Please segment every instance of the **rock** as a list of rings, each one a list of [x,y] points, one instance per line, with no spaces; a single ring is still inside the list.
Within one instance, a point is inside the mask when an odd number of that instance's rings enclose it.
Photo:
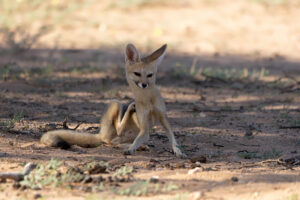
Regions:
[[[191,175],[201,171],[203,169],[201,168],[197,167],[188,171],[188,175]]]
[[[238,182],[240,180],[236,177],[234,176],[230,179],[234,182]]]
[[[249,129],[247,131],[246,129],[245,136],[246,137],[252,137],[253,135],[252,131]]]
[[[197,156],[190,159],[190,161],[194,163],[198,162],[202,163],[206,163],[207,159],[204,155],[199,155],[201,156]]]
[[[152,163],[148,163],[146,166],[147,169],[152,169],[156,167],[156,165]]]
[[[163,165],[164,167],[170,169],[170,170],[174,170],[174,167],[172,166],[168,163],[167,163]]]
[[[150,182],[153,183],[158,183],[159,181],[159,176],[153,176],[150,178]]]
[[[199,200],[203,198],[204,197],[204,193],[202,192],[195,192],[191,194],[191,200]]]
[[[36,199],[42,198],[42,195],[38,193],[36,194],[35,194],[33,198]]]
[[[90,176],[86,175],[82,181],[82,183],[89,183],[93,181],[93,180]]]

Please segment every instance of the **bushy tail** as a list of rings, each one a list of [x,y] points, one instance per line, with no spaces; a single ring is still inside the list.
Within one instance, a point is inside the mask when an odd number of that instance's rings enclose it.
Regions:
[[[98,134],[83,133],[74,131],[66,130],[53,130],[55,131],[50,131],[44,134],[41,138],[41,142],[46,145],[49,146],[54,147],[58,147],[63,149],[67,149],[68,148],[72,145],[76,145],[84,147],[94,147],[99,146],[102,142]]]

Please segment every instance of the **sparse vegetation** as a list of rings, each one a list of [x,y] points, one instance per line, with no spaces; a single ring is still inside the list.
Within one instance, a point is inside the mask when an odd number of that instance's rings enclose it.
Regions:
[[[59,177],[60,173],[58,170],[61,164],[61,162],[53,159],[51,159],[49,163],[45,166],[42,164],[38,164],[35,170],[28,175],[24,177],[24,180],[20,182],[20,184],[29,188],[34,189],[41,189],[46,186],[49,185],[53,187],[57,187],[55,186],[61,185],[62,181]]]
[[[254,81],[262,78],[268,75],[269,71],[264,68],[259,69],[261,70],[254,69],[250,70],[247,68],[228,68],[220,67],[222,68],[203,67],[197,68],[193,67],[188,70],[187,68],[180,65],[177,65],[170,73],[172,77],[172,78],[176,79],[185,78],[196,78],[206,80],[215,79],[228,82],[235,81],[241,81],[246,79]]]
[[[131,176],[132,172],[133,172],[133,168],[132,167],[128,167],[124,166],[122,167],[116,171],[113,175],[113,177],[126,177]]]
[[[254,152],[250,152],[246,151],[238,152],[238,156],[244,159],[273,159],[278,158],[282,155],[282,151],[279,151],[274,148],[270,151],[265,151],[261,154],[259,155],[258,153]]]
[[[71,70],[71,74],[77,74],[75,75],[82,74],[89,74],[97,72],[102,72],[103,70],[102,68],[90,66],[79,66],[77,67],[73,67]]]
[[[50,66],[34,68],[27,69],[23,69],[17,66],[13,66],[7,65],[0,68],[0,79],[6,80],[10,80],[17,79],[26,80],[34,78],[39,79],[51,76],[53,72],[53,68]]]
[[[244,152],[238,152],[238,156],[244,159],[249,159],[258,158],[262,158],[256,154],[258,153],[250,152],[242,151]]]
[[[0,38],[2,38],[2,44],[0,43],[2,47],[2,48],[6,48],[9,53],[13,53],[15,54],[23,52],[30,49],[37,43],[39,39],[49,31],[49,28],[45,26],[41,27],[36,33],[32,34],[31,34],[27,32],[25,27],[19,27],[8,29],[10,28],[1,28],[1,25],[0,28]]]
[[[0,126],[3,126],[9,129],[14,127],[15,125],[15,123],[20,122],[24,117],[24,112],[22,109],[19,113],[18,111],[16,114],[15,113],[12,119],[7,121],[0,121]]]
[[[280,157],[282,155],[282,151],[279,151],[274,148],[270,151],[265,151],[262,156],[263,159],[274,159]]]
[[[119,195],[134,196],[144,196],[146,195],[159,193],[164,192],[162,193],[167,192],[178,189],[179,187],[173,183],[165,184],[167,185],[162,185],[158,183],[154,184],[150,183],[150,181],[140,181],[136,183],[135,184],[124,189],[113,189],[112,191],[117,194]]]

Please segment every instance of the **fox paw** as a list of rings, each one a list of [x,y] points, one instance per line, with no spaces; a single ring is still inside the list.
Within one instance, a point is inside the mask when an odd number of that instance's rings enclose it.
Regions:
[[[138,149],[137,147],[137,151],[150,151],[150,149],[148,145],[141,145]]]
[[[176,157],[181,158],[187,158],[187,155],[181,152],[182,151],[178,148],[174,148],[176,149],[173,149],[174,153],[175,153]]]
[[[129,111],[132,112],[136,112],[135,103],[131,103],[128,108]]]

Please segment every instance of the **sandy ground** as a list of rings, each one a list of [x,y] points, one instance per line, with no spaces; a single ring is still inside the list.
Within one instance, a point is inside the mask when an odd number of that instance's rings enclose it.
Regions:
[[[125,183],[118,183],[117,188],[125,188],[141,180],[148,180],[154,176],[159,176],[159,182],[162,186],[171,183],[179,187],[172,191],[153,193],[141,197],[123,196],[111,193],[111,185],[105,183],[105,191],[90,192],[79,186],[72,189],[47,187],[42,190],[14,189],[11,180],[0,184],[0,199],[33,199],[38,194],[45,199],[229,199],[264,199],[293,200],[300,199],[300,169],[299,165],[300,139],[299,133],[300,117],[300,94],[299,90],[300,68],[299,44],[300,40],[299,6],[266,6],[246,1],[203,3],[190,2],[184,5],[177,3],[161,6],[154,5],[127,9],[113,8],[107,9],[106,4],[97,4],[89,10],[89,14],[84,8],[79,14],[81,20],[71,26],[61,26],[42,38],[36,48],[14,54],[6,51],[1,55],[0,106],[1,127],[0,134],[0,172],[22,170],[22,164],[27,162],[46,163],[52,158],[63,160],[63,166],[78,165],[92,160],[97,162],[104,161],[116,170],[122,166],[134,167],[133,179]],[[124,156],[121,149],[103,145],[96,148],[89,149],[75,146],[68,150],[63,150],[46,147],[39,143],[40,136],[48,130],[62,128],[63,121],[67,117],[69,126],[73,127],[82,122],[78,130],[97,134],[100,119],[108,103],[115,98],[125,102],[132,97],[124,76],[123,51],[124,44],[129,41],[134,42],[145,53],[149,53],[163,43],[169,43],[169,50],[160,68],[157,83],[167,105],[169,119],[182,150],[187,154],[189,159],[176,159],[172,153],[163,129],[159,126],[153,128],[149,143],[149,151],[139,151],[130,156]],[[187,172],[197,166],[189,158],[204,156],[208,160],[198,165],[199,171],[191,175]],[[87,26],[84,19],[92,19],[97,22],[95,26]],[[287,158],[293,158],[293,162],[287,162]]]

